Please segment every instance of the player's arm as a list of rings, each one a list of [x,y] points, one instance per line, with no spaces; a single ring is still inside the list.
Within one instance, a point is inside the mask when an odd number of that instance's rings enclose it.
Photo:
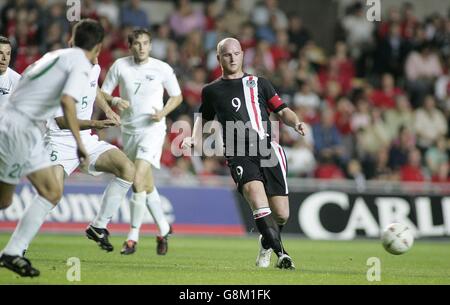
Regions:
[[[305,135],[305,128],[304,123],[300,121],[297,115],[290,109],[286,107],[276,112],[277,116],[281,119],[282,122],[289,126],[293,128],[300,134],[303,136]]]
[[[88,155],[81,140],[80,133],[79,125],[76,117],[76,113],[75,100],[70,96],[64,93],[61,98],[61,105],[63,112],[65,121],[67,122],[67,128],[70,130],[74,137],[77,145],[77,154],[81,165],[86,167],[88,160]]]
[[[115,121],[110,119],[104,120],[81,120],[77,119],[79,127],[79,130],[98,129],[102,129],[110,127],[118,126],[119,124]],[[56,117],[55,120],[57,124],[60,129],[70,129],[67,121],[65,117]]]
[[[99,94],[99,91],[109,106],[116,107],[120,111],[122,111],[130,107],[130,102],[119,97],[114,97],[102,90],[98,89],[97,93]]]
[[[181,94],[179,95],[170,97],[163,109],[162,111],[156,113],[151,115],[152,120],[156,121],[160,121],[160,120],[168,115],[174,110],[182,103],[183,99],[182,95]]]
[[[203,135],[202,131],[203,129],[203,125],[208,121],[199,116],[195,120],[191,137],[187,137],[183,140],[182,144],[182,148],[185,149],[200,147],[201,143],[202,143]]]
[[[113,121],[117,124],[115,125],[121,125],[120,116],[114,112],[111,108],[109,103],[106,97],[98,87],[97,86],[97,91],[96,96],[95,103],[105,114],[107,118],[108,119]],[[109,97],[113,98],[110,96],[109,96]]]

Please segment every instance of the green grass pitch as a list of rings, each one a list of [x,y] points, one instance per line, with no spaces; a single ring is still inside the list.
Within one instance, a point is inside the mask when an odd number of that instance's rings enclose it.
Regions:
[[[0,267],[0,284],[169,284],[201,284],[287,284],[291,285],[310,284],[450,284],[450,242],[417,241],[409,253],[399,256],[393,256],[384,251],[379,241],[313,241],[286,236],[284,243],[298,268],[294,271],[280,270],[273,267],[266,269],[257,269],[254,264],[258,248],[256,236],[238,238],[216,237],[173,236],[169,242],[169,252],[167,256],[156,256],[154,236],[142,236],[137,252],[131,256],[121,256],[119,252],[124,236],[111,237],[115,248],[114,252],[108,253],[102,251],[91,241],[80,235],[64,235],[40,234],[33,243],[27,255],[41,272],[41,276],[33,279],[21,278],[8,270]],[[81,282],[69,282],[66,277],[69,267],[66,260],[71,257],[78,257],[81,262]],[[369,257],[379,257],[381,264],[381,282],[369,282],[366,276],[370,266],[366,266]],[[4,247],[10,235],[3,232],[0,236],[0,247]],[[272,263],[276,262],[273,256]]]

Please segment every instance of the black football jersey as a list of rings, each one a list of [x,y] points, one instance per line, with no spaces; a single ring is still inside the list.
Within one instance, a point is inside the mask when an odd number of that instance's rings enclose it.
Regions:
[[[271,123],[269,118],[270,112],[278,112],[286,107],[269,81],[264,78],[254,76],[245,73],[242,78],[236,79],[226,79],[220,78],[205,86],[202,91],[202,104],[199,111],[202,115],[203,120],[212,121],[216,117],[222,126],[225,151],[226,156],[231,156],[231,154],[243,156],[249,154],[250,147],[264,145],[270,148],[271,136]]]

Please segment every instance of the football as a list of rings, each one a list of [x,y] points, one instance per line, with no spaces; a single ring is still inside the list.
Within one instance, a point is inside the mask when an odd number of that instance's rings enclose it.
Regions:
[[[383,246],[387,252],[392,253],[390,254],[398,255],[406,253],[412,246],[414,242],[414,238],[413,233],[406,225],[399,223],[392,223],[386,227],[386,228],[383,232],[381,237]]]

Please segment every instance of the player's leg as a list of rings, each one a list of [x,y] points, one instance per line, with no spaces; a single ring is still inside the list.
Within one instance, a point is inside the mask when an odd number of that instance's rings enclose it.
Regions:
[[[269,203],[272,213],[272,215],[277,224],[279,231],[283,255],[279,257],[276,267],[290,269],[296,268],[293,263],[287,252],[284,248],[281,237],[281,232],[289,216],[289,204],[287,178],[287,164],[285,155],[283,149],[276,143],[272,143],[273,148],[272,150],[278,162],[272,166],[263,167],[262,172],[264,177],[266,194],[269,196]],[[265,242],[265,237],[260,238],[261,244],[259,257],[262,254]]]
[[[283,248],[281,242],[278,225],[273,217],[263,183],[255,180],[256,181],[250,181],[243,185],[242,191],[245,198],[251,207],[256,225],[263,238],[262,242],[265,249],[272,248],[279,257],[284,254]]]
[[[48,214],[60,200],[62,195],[62,189],[56,179],[54,172],[54,167],[46,167],[29,174],[28,178],[37,191],[38,194],[33,201],[27,208],[24,213],[8,243],[2,252],[0,265],[9,269],[23,276],[39,276],[39,271],[31,266],[30,262],[22,256],[24,251],[28,246],[36,235]]]
[[[136,250],[136,246],[139,240],[139,231],[142,223],[143,217],[145,210],[146,200],[148,185],[147,179],[150,171],[151,164],[144,160],[138,159],[134,162],[135,168],[135,175],[133,185],[132,187],[133,191],[132,196],[130,202],[130,231],[121,251],[121,253],[126,255],[133,254]]]
[[[269,204],[273,214],[273,216],[277,223],[279,228],[280,232],[281,233],[284,226],[288,220],[289,218],[289,200],[288,196],[271,196],[269,199]]]
[[[151,166],[146,179],[147,184],[146,187],[147,197],[146,202],[147,208],[152,216],[158,228],[159,232],[158,236],[156,238],[157,245],[156,247],[156,251],[158,255],[165,255],[168,250],[168,237],[172,232],[172,228],[168,222],[164,213],[159,193],[154,183],[152,168]]]
[[[113,251],[113,247],[109,241],[108,237],[109,235],[107,228],[108,223],[119,208],[121,203],[124,199],[133,182],[135,172],[133,163],[127,158],[123,152],[111,146],[111,149],[106,150],[97,157],[93,156],[93,161],[95,165],[95,170],[99,172],[106,172],[115,175],[106,188],[103,194],[101,207],[96,217],[86,230],[86,234],[88,238],[93,240],[103,249],[109,252]]]
[[[13,201],[13,197],[16,185],[12,184],[10,184],[0,181],[0,210],[3,210],[7,208],[11,205]]]

